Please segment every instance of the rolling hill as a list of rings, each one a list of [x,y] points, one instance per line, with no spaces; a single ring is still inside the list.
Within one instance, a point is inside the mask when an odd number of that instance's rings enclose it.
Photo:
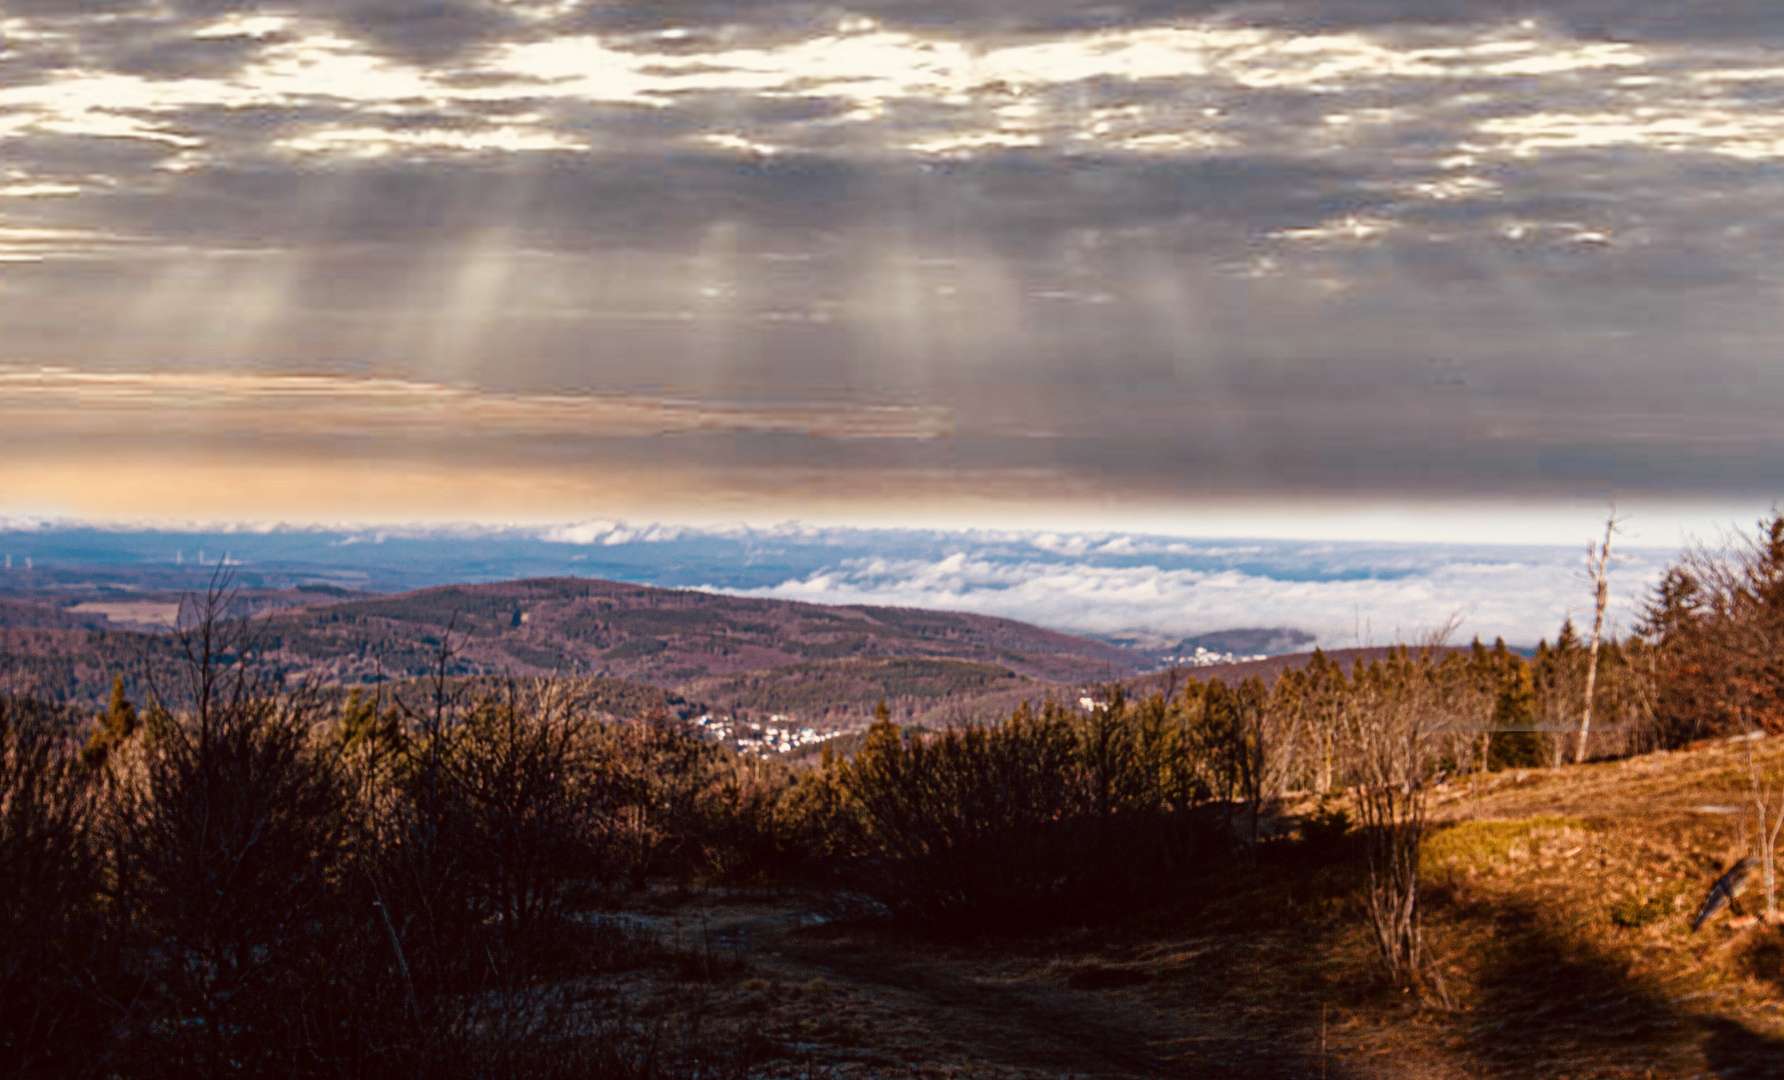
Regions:
[[[998,665],[1029,678],[1057,681],[1120,678],[1152,667],[1147,657],[1117,646],[988,616],[880,607],[836,607],[579,579],[547,579],[484,585],[446,586],[397,595],[317,605],[268,615],[260,624],[268,649],[284,663],[346,683],[430,671],[449,638],[454,668],[467,672],[604,675],[664,686],[801,662],[860,658],[946,659]]]
[[[332,590],[243,591],[231,610],[250,616],[264,654],[286,676],[329,687],[411,679],[436,670],[444,647],[450,675],[561,676],[602,688],[616,715],[641,715],[660,700],[684,717],[706,711],[760,718],[782,713],[823,729],[861,728],[882,699],[900,722],[934,728],[1004,717],[1022,701],[1074,701],[1104,684],[1118,682],[1135,698],[1173,691],[1188,679],[1274,677],[1309,660],[1307,652],[1232,663],[1161,670],[1140,650],[988,616],[872,606],[837,607],[582,579],[537,579],[494,584],[444,586],[376,597]],[[33,691],[70,703],[100,704],[118,673],[134,698],[146,697],[145,670],[154,669],[164,681],[177,665],[172,639],[121,618],[114,609],[168,597],[137,594],[128,604],[87,601],[72,607],[0,598],[0,690]],[[1327,657],[1344,666],[1385,655],[1386,648],[1332,650]]]
[[[822,728],[859,728],[882,699],[901,722],[937,727],[1004,716],[1022,701],[1076,700],[1091,687],[1119,681],[1133,697],[1171,691],[1188,678],[1267,679],[1308,661],[1306,652],[1227,664],[1161,670],[1140,650],[981,615],[869,606],[837,607],[582,579],[535,579],[493,584],[443,586],[406,593],[369,596],[336,589],[243,591],[231,611],[251,616],[261,648],[283,674],[323,685],[347,686],[414,678],[435,670],[446,647],[451,675],[564,676],[616,689],[616,714],[670,692],[682,714],[706,710],[754,716],[785,714]],[[171,638],[130,621],[119,608],[178,598],[142,593],[112,604],[87,599],[76,607],[0,598],[0,688],[37,691],[67,702],[99,704],[119,673],[133,696],[144,696],[146,667],[168,674],[175,664]],[[1327,655],[1344,666],[1385,654],[1385,649],[1339,649]]]
[[[1119,646],[989,616],[873,606],[836,607],[581,579],[538,579],[491,584],[446,586],[393,595],[343,599],[326,593],[241,599],[236,608],[252,616],[259,647],[285,675],[327,685],[354,685],[428,674],[444,659],[449,674],[600,677],[677,690],[747,710],[857,715],[880,697],[926,704],[959,697],[1045,696],[1051,686],[1128,678],[1155,666],[1145,655]],[[139,669],[145,659],[165,662],[166,636],[118,628],[98,613],[14,600],[0,607],[0,677],[34,686],[68,701],[99,701],[109,689],[111,672]]]

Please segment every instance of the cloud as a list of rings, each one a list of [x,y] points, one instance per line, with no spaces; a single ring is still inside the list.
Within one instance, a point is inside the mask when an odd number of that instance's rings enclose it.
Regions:
[[[1712,0],[1685,9],[1605,0],[1256,0],[1120,0],[1091,4],[1075,0],[1036,0],[1016,6],[992,0],[868,0],[849,9],[889,25],[925,30],[945,30],[985,37],[1053,34],[1207,19],[1249,22],[1295,30],[1371,30],[1451,27],[1528,18],[1548,19],[1581,36],[1613,39],[1700,40],[1763,40],[1784,34],[1784,18],[1765,0]],[[562,25],[628,33],[801,33],[835,20],[835,9],[803,0],[739,4],[715,0],[667,5],[643,0],[579,3]]]
[[[1784,15],[1752,0],[1718,0],[1677,10],[1635,1],[1131,0],[1100,4],[885,1],[855,5],[454,0],[18,0],[0,19],[0,360],[127,372],[386,370],[415,385],[483,387],[515,427],[561,432],[542,395],[671,402],[678,386],[738,406],[717,428],[796,440],[827,409],[846,426],[932,429],[934,415],[971,421],[897,466],[1065,475],[1121,493],[1650,488],[1763,491],[1784,482],[1784,453],[1773,430],[1783,75],[1773,53]],[[706,430],[685,409],[647,404],[599,414],[630,432],[667,407],[670,430]],[[790,444],[740,453],[789,456],[865,476],[865,465]],[[350,431],[369,413],[345,390],[337,420],[299,410],[299,421]],[[469,448],[498,424],[488,403],[464,407]],[[811,409],[744,408],[752,395]]]
[[[537,439],[597,433],[604,437],[655,436],[717,432],[796,434],[825,439],[927,439],[946,434],[952,422],[945,413],[931,409],[807,402],[771,407],[639,395],[503,394],[459,386],[314,374],[265,376],[232,373],[88,372],[62,368],[0,369],[0,412],[14,436],[64,437],[111,432],[124,423],[147,435],[201,432],[212,437],[277,433],[285,438],[351,436],[378,440],[448,433],[465,438],[518,431]]]
[[[613,547],[630,544],[667,543],[680,540],[691,531],[681,527],[657,524],[632,528],[620,521],[600,520],[546,528],[538,534],[541,539],[554,543],[581,545],[599,545]]]

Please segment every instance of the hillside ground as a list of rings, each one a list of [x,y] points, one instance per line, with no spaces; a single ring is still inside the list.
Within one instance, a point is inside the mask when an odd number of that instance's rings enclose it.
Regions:
[[[1021,1077],[1057,1076],[1375,1078],[1552,1077],[1587,1078],[1784,1077],[1784,930],[1723,916],[1693,935],[1688,921],[1708,886],[1743,849],[1742,816],[1724,811],[1746,798],[1745,747],[1723,745],[1573,768],[1501,772],[1439,790],[1425,856],[1426,943],[1434,979],[1425,997],[1391,991],[1376,977],[1354,861],[1318,865],[1265,855],[1254,868],[1213,875],[1171,903],[1105,928],[1071,928],[1043,937],[944,942],[837,912],[821,898],[743,893],[654,896],[623,916],[677,945],[686,957],[677,972],[597,980],[582,991],[593,1008],[672,997],[688,1030],[744,1050],[758,1076]],[[1784,769],[1784,739],[1756,749],[1775,776]],[[1749,913],[1762,903],[1755,887],[1744,898]]]

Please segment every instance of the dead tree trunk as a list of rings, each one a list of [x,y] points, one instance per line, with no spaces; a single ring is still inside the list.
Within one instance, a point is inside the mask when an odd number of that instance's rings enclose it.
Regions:
[[[1617,521],[1614,509],[1607,520],[1605,534],[1601,545],[1588,544],[1588,568],[1592,575],[1595,599],[1595,615],[1589,646],[1583,708],[1576,751],[1576,764],[1586,761],[1589,733],[1593,712],[1598,657],[1602,630],[1608,597],[1608,559],[1612,534],[1616,527]]]
[[[1749,737],[1745,748],[1747,768],[1754,811],[1757,821],[1756,838],[1757,855],[1760,862],[1766,907],[1765,917],[1768,924],[1777,921],[1775,856],[1780,832],[1784,832],[1784,798],[1780,798],[1775,818],[1771,812],[1771,802],[1781,794],[1770,784],[1762,784],[1759,767],[1753,751],[1753,741]]]

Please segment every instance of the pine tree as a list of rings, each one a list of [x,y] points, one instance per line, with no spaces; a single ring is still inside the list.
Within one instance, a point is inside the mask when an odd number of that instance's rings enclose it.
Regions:
[[[1533,730],[1536,717],[1537,698],[1530,665],[1514,654],[1510,658],[1501,677],[1493,715],[1493,734],[1489,760],[1492,767],[1540,767],[1544,760],[1544,745],[1539,733]]]
[[[1564,656],[1580,650],[1584,647],[1570,616],[1565,618],[1557,637],[1554,652]]]
[[[108,711],[100,716],[97,729],[82,752],[83,761],[90,767],[97,769],[106,765],[114,751],[129,741],[140,727],[139,716],[134,706],[127,698],[121,673],[114,676]]]
[[[1784,511],[1761,525],[1760,536],[1746,556],[1742,600],[1747,623],[1739,643],[1741,675],[1745,682],[1748,715],[1741,719],[1772,731],[1784,731],[1784,657],[1779,654],[1784,651]]]
[[[342,749],[349,753],[363,749],[377,761],[388,760],[402,747],[403,737],[400,715],[394,706],[380,716],[376,700],[366,698],[359,688],[352,688],[343,704],[336,736]]]

